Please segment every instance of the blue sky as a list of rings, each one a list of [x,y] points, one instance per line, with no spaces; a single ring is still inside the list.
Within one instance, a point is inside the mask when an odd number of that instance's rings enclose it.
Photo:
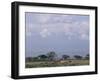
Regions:
[[[65,54],[72,56],[73,55],[81,55],[83,56],[89,53],[89,16],[87,15],[83,15],[67,14],[58,14],[42,13],[34,13],[26,12],[25,15],[26,21],[25,19],[26,29],[25,41],[26,39],[25,46],[26,44],[25,49],[26,57],[31,56],[36,56],[40,54],[45,54],[50,51],[55,51],[58,55],[59,56]]]

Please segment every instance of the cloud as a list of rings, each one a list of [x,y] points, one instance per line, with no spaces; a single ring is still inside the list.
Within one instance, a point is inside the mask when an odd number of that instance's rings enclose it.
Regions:
[[[41,37],[46,38],[46,37],[51,35],[49,31],[47,29],[43,29],[40,33]]]
[[[71,16],[62,14],[51,14],[47,13],[49,14],[37,13],[30,13],[26,12],[27,16],[26,14],[26,22],[30,23],[43,24],[47,24],[52,23],[50,24],[55,23],[61,23],[64,22],[62,23],[70,22],[71,18],[72,20]]]
[[[35,17],[37,17],[37,22],[41,24],[43,23],[43,24],[49,21],[47,20],[50,20],[50,14],[47,15],[39,14]]]
[[[34,13],[36,14],[32,13],[34,14],[29,15],[28,14],[29,18],[27,16],[26,29],[27,33],[25,33],[29,35],[27,36],[31,35],[35,33],[35,34],[39,34],[42,38],[46,38],[46,37],[58,35],[58,36],[61,35],[66,35],[64,36],[70,40],[74,38],[76,38],[82,40],[88,40],[89,38],[89,16],[84,16],[80,15],[82,16],[74,15],[69,15],[53,14],[38,14]]]
[[[88,40],[89,38],[89,36],[85,34],[81,34],[80,37],[80,39],[84,40]]]
[[[88,41],[89,37],[89,22],[85,21],[77,21],[75,22],[71,23],[73,24],[66,25],[66,23],[64,27],[65,31],[64,29],[65,35],[69,38],[70,36],[70,39],[76,37],[78,39],[83,40],[87,39]]]

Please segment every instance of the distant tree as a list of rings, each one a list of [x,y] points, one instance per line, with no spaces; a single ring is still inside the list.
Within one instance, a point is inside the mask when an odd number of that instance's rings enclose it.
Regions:
[[[39,54],[38,59],[45,60],[47,59],[47,56],[45,55],[40,55]]]
[[[52,60],[51,61],[55,60],[56,55],[57,56],[55,52],[53,51],[47,53],[48,60]]]
[[[77,59],[82,59],[83,57],[79,55],[74,55],[74,58]]]
[[[85,59],[90,59],[88,58],[90,57],[88,53],[85,57]]]
[[[62,59],[65,60],[70,58],[70,56],[68,55],[62,55]]]

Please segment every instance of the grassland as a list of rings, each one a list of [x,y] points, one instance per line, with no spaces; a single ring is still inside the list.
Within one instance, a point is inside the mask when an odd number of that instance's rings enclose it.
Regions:
[[[35,62],[37,61],[27,62],[25,63],[25,67],[28,68],[33,68],[46,67],[52,67],[65,66],[76,66],[89,65],[89,60],[87,59],[67,59],[69,60],[56,61],[39,61]]]

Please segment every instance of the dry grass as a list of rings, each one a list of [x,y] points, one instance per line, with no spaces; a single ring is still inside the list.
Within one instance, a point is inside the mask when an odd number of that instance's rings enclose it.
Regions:
[[[26,68],[30,68],[43,67],[52,67],[65,66],[76,66],[85,65],[89,65],[89,60],[84,60],[86,59],[82,60],[78,60],[72,59],[73,60],[69,60],[59,61],[48,61],[34,62],[26,62],[25,68],[26,66]]]

